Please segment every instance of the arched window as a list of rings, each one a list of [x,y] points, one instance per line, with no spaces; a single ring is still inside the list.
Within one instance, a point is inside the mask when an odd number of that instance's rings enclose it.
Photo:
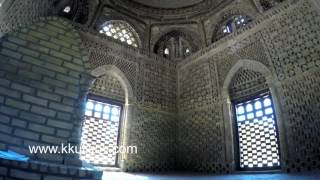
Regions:
[[[82,127],[81,146],[82,150],[79,158],[95,166],[118,166],[118,154],[114,150],[119,144],[119,138],[123,105],[125,100],[125,92],[117,78],[110,75],[104,75],[96,80],[93,86],[90,90],[85,109],[85,119]]]
[[[237,15],[229,18],[221,23],[220,26],[217,31],[216,34],[214,41],[215,41],[236,31],[236,30],[241,28],[245,26],[251,21],[247,16],[241,15]]]
[[[236,158],[238,160],[237,167],[241,170],[255,170],[276,169],[280,168],[280,156],[278,126],[277,128],[276,117],[272,97],[265,78],[262,74],[242,67],[234,76],[229,87],[230,98],[233,104],[234,116],[236,146],[237,147]]]
[[[100,33],[117,40],[121,42],[129,45],[134,47],[138,47],[139,45],[139,38],[137,33],[127,22],[123,21],[109,21],[104,24],[101,27],[99,31]]]

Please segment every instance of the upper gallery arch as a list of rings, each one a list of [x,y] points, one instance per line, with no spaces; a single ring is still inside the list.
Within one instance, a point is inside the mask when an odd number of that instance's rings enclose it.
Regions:
[[[201,46],[200,42],[199,41],[193,37],[197,37],[192,34],[192,33],[181,30],[176,29],[165,33],[157,40],[153,48],[154,53],[169,59],[182,59],[188,56],[194,52],[198,51]]]

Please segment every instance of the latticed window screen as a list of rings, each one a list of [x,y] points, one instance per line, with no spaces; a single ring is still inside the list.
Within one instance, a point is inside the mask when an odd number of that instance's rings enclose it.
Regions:
[[[120,120],[121,106],[100,102],[95,100],[89,99],[86,105],[85,118],[82,130],[81,147],[84,147],[81,152],[80,156],[81,160],[84,160],[94,165],[103,166],[116,166],[117,155],[114,151],[118,144],[118,137],[120,124]]]
[[[279,146],[277,128],[273,105],[271,97],[268,93],[255,99],[236,104],[235,106],[236,110],[237,127],[239,144],[240,168],[243,169],[255,169],[276,168],[280,167]]]
[[[99,32],[115,39],[125,43],[131,46],[138,47],[138,42],[136,34],[133,28],[127,23],[123,21],[111,21],[106,23],[102,26]]]

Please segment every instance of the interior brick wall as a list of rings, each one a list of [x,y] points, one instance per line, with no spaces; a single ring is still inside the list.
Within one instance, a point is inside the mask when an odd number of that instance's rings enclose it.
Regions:
[[[180,88],[178,92],[179,102],[178,106],[179,112],[178,127],[177,138],[179,144],[186,145],[193,148],[181,148],[177,153],[182,157],[177,160],[184,169],[190,169],[195,170],[225,173],[229,172],[233,162],[228,162],[228,155],[223,147],[225,143],[224,138],[231,129],[225,129],[223,125],[217,127],[214,135],[212,128],[206,132],[206,128],[224,122],[223,108],[221,108],[222,88],[225,78],[232,67],[241,59],[255,60],[265,65],[280,82],[278,93],[285,129],[284,135],[288,145],[287,159],[285,158],[282,167],[285,171],[292,172],[310,170],[319,168],[319,150],[315,147],[319,145],[318,131],[314,130],[318,127],[319,111],[319,94],[318,77],[320,57],[319,44],[319,14],[311,2],[297,1],[290,5],[284,5],[273,11],[269,11],[269,17],[261,18],[263,23],[257,23],[233,36],[232,44],[222,43],[231,39],[227,37],[212,45],[211,49],[204,50],[178,65],[178,72],[179,76],[178,83]],[[247,94],[246,88],[241,88],[241,84],[245,84],[249,80],[238,75],[232,87],[237,91],[232,96],[241,96]],[[254,75],[250,80],[257,89],[265,88],[265,80],[259,80],[259,76]],[[204,166],[205,160],[209,160],[211,164],[220,164],[216,167]],[[210,152],[221,155],[211,160],[212,155],[205,150],[213,148]],[[216,97],[217,101],[212,100],[212,93],[220,92]],[[192,164],[191,166],[185,161],[190,155]],[[213,114],[211,108],[216,107]],[[202,128],[196,128],[200,123]],[[195,107],[189,108],[191,103]],[[211,104],[217,104],[214,106],[207,106]]]
[[[233,171],[233,165],[226,147],[228,143],[225,139],[227,131],[233,131],[224,127],[225,123],[223,108],[222,86],[230,70],[239,60],[246,59],[257,61],[265,65],[279,81],[279,99],[286,132],[283,132],[289,144],[287,155],[283,169],[292,172],[319,168],[320,156],[317,146],[319,142],[319,107],[320,23],[319,12],[310,1],[296,0],[272,9],[259,17],[251,24],[239,31],[216,42],[176,64],[165,59],[151,55],[135,49],[123,46],[98,34],[93,34],[87,29],[77,24],[70,25],[66,20],[51,18],[7,34],[1,38],[0,55],[0,150],[10,149],[29,155],[26,148],[30,144],[58,144],[79,138],[81,122],[81,113],[88,87],[84,79],[87,68],[91,70],[104,65],[113,65],[123,72],[131,85],[135,99],[133,112],[130,120],[129,144],[138,146],[138,155],[130,155],[126,161],[125,171],[151,171],[184,170],[217,173],[228,173]],[[30,156],[35,159],[63,164],[66,158],[61,155],[47,155],[45,156]],[[235,96],[246,94],[240,86],[248,81],[240,75],[233,86],[237,92]],[[119,83],[110,78],[106,83],[118,89],[116,94],[104,94],[118,98],[123,95],[119,88]],[[266,86],[259,75],[249,73],[258,89]],[[37,17],[27,15],[22,21]],[[6,25],[0,25],[6,30],[0,30],[7,33]],[[81,37],[73,29],[78,28]]]
[[[10,149],[30,156],[34,159],[38,159],[60,163],[64,163],[64,156],[59,154],[51,155],[32,155],[28,150],[28,145],[51,145],[69,142],[69,140],[77,131],[80,119],[80,115],[75,115],[78,109],[81,108],[77,105],[83,103],[81,84],[82,82],[81,76],[85,74],[84,61],[84,56],[81,51],[80,42],[81,44],[80,36],[76,33],[68,22],[57,18],[48,18],[25,28],[23,28],[13,33],[6,34],[0,41],[1,45],[0,58],[1,63],[0,70],[1,83],[0,84],[0,115],[1,119],[0,138],[0,146],[2,150]]]

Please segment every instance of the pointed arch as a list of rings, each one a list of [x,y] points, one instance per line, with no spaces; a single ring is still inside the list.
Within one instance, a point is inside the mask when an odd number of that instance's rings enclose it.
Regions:
[[[91,75],[97,78],[106,74],[111,75],[117,78],[121,84],[125,92],[125,94],[126,104],[130,103],[128,102],[134,99],[134,97],[133,90],[129,81],[126,77],[125,75],[120,69],[113,65],[104,65],[102,66],[97,68],[91,71]]]
[[[224,81],[224,83],[222,89],[222,96],[225,98],[229,96],[228,89],[232,81],[232,79],[237,72],[242,68],[243,68],[254,71],[255,72],[261,73],[266,79],[268,84],[269,83],[270,83],[275,81],[275,77],[273,76],[271,71],[263,64],[257,61],[249,60],[239,60],[229,71]]]
[[[234,120],[235,118],[233,112],[232,103],[230,97],[229,91],[229,87],[232,82],[233,78],[238,72],[239,70],[244,69],[249,70],[260,73],[266,80],[269,89],[274,101],[275,113],[277,117],[277,122],[279,130],[279,135],[281,150],[280,154],[281,160],[281,164],[285,164],[283,159],[286,159],[287,153],[287,144],[285,136],[285,127],[283,121],[283,116],[281,112],[281,107],[279,101],[279,94],[278,81],[271,71],[263,64],[257,61],[244,59],[245,60],[239,60],[229,71],[224,81],[221,91],[221,96],[223,100],[223,113],[225,133],[225,143],[226,155],[227,161],[232,163],[234,168],[236,168],[235,149],[235,139],[233,127],[234,127]]]
[[[119,141],[121,146],[127,146],[129,142],[130,139],[129,139],[131,123],[130,118],[131,120],[135,111],[135,106],[136,99],[131,85],[129,81],[123,72],[117,67],[113,65],[103,65],[91,71],[91,75],[97,78],[107,74],[116,78],[117,78],[125,92],[125,103],[123,107],[123,113],[121,121],[122,126],[120,130],[120,132]],[[122,170],[126,170],[126,163],[128,158],[128,154],[122,154],[118,160],[119,165]]]

